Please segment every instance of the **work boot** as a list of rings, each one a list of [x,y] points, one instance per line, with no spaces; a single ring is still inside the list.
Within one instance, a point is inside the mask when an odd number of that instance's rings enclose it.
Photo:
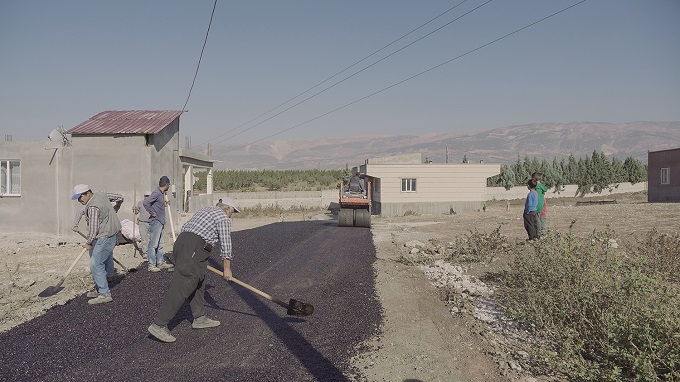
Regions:
[[[159,268],[155,266],[149,266],[148,269],[149,272],[160,272],[160,268]]]
[[[105,296],[100,294],[96,297],[92,299],[88,300],[88,304],[98,304],[112,302],[113,300],[111,296]]]
[[[148,332],[153,336],[159,340],[166,343],[170,343],[175,342],[176,338],[170,334],[169,329],[165,326],[162,327],[154,323],[148,327]]]
[[[99,296],[99,295],[98,291],[94,290],[93,291],[89,291],[86,295],[87,298],[94,298]]]
[[[197,329],[208,328],[215,327],[220,325],[220,322],[216,320],[213,320],[204,315],[204,316],[199,317],[194,319],[192,323],[192,328]]]
[[[174,265],[166,262],[164,262],[158,266],[158,268],[163,269],[169,269],[174,267]]]

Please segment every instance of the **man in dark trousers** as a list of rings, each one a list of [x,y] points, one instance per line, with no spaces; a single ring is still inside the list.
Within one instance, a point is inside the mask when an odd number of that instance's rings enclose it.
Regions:
[[[232,277],[231,264],[232,255],[231,234],[231,217],[234,212],[239,212],[235,202],[232,198],[224,198],[223,202],[214,207],[208,207],[198,210],[187,223],[183,224],[182,231],[174,244],[173,251],[175,259],[175,273],[155,320],[148,328],[149,333],[160,341],[168,343],[177,340],[170,333],[167,325],[188,297],[190,301],[190,306],[193,317],[192,328],[197,329],[220,326],[220,322],[207,317],[204,310],[205,298],[205,288],[204,283],[209,257],[213,250],[219,247],[224,269],[223,276],[226,280],[230,281]]]

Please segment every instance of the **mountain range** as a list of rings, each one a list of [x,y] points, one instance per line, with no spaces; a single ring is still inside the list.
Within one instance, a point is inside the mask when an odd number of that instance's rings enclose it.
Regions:
[[[647,152],[680,147],[680,121],[670,122],[643,122],[613,123],[597,122],[537,123],[505,127],[474,133],[429,134],[420,136],[369,136],[286,141],[261,142],[245,146],[217,146],[212,149],[212,158],[221,162],[214,163],[217,170],[231,169],[250,170],[270,169],[275,170],[338,169],[363,164],[365,159],[411,153],[422,153],[423,158],[438,163],[462,163],[465,156],[472,164],[482,160],[486,163],[510,163],[526,156],[549,159],[568,157],[572,154],[577,158],[591,154],[595,150],[623,159],[632,156],[647,164]]]

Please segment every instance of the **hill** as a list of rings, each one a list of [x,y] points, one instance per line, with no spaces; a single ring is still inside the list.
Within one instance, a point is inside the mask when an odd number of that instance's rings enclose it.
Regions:
[[[477,133],[457,134],[435,134],[419,136],[370,136],[347,138],[332,138],[303,141],[279,141],[263,142],[243,147],[235,146],[218,146],[213,149],[213,157],[217,160],[216,169],[242,169],[246,170],[263,169],[285,170],[290,169],[338,169],[363,163],[368,158],[418,152],[436,163],[445,163],[448,146],[448,163],[460,163],[465,155],[473,163],[483,160],[489,163],[509,163],[525,156],[551,159],[555,156],[559,158],[573,154],[577,157],[591,154],[595,150],[624,159],[630,155],[647,163],[647,152],[680,147],[680,121],[670,122],[633,122],[616,124],[601,122],[539,123],[499,128]]]

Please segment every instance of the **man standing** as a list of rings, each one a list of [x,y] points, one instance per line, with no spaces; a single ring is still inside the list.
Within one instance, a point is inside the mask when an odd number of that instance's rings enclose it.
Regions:
[[[123,197],[118,194],[99,192],[94,194],[86,184],[79,184],[74,187],[73,200],[77,200],[86,207],[77,215],[72,229],[77,232],[80,219],[85,214],[88,226],[88,232],[86,242],[83,247],[89,249],[90,261],[90,270],[96,285],[96,296],[88,293],[88,297],[94,297],[87,302],[91,304],[97,304],[111,302],[112,298],[108,283],[107,276],[113,276],[114,269],[113,250],[117,242],[117,235],[121,228],[121,224],[116,213],[123,201]],[[116,207],[112,206],[110,202],[116,202]]]
[[[536,210],[537,214],[537,223],[538,237],[540,237],[544,232],[546,228],[544,226],[545,219],[541,219],[539,215],[543,213],[544,206],[545,194],[549,189],[541,182],[543,174],[539,172],[533,172],[532,175],[532,179],[536,180],[537,183],[536,190],[538,197],[538,202]],[[544,216],[547,216],[547,210],[546,213]]]
[[[220,256],[223,261],[223,277],[228,281],[232,279],[231,262],[232,257],[231,232],[231,217],[234,212],[239,212],[235,202],[232,198],[224,198],[223,202],[214,207],[208,207],[198,210],[184,226],[174,245],[173,250],[177,269],[157,315],[152,324],[148,328],[149,333],[162,342],[173,342],[177,339],[170,334],[167,324],[175,315],[186,299],[190,298],[190,306],[193,317],[192,328],[197,329],[220,326],[220,322],[207,317],[204,310],[205,300],[205,288],[204,281],[208,263],[208,259],[214,249],[220,248]]]
[[[139,229],[141,240],[141,245],[140,249],[142,257],[146,259],[148,249],[150,233],[149,224],[150,213],[143,207],[144,200],[140,200],[134,208],[133,211],[136,216],[137,214],[137,221]],[[144,196],[146,198],[151,195],[151,191],[145,191]]]
[[[165,207],[169,205],[169,201],[165,201],[165,192],[169,189],[170,181],[167,176],[162,176],[159,181],[159,187],[153,191],[149,197],[144,199],[143,206],[150,216],[148,220],[149,222],[150,236],[147,251],[148,270],[151,272],[158,272],[162,269],[168,269],[174,267],[170,264],[165,263],[162,241],[163,237],[163,232],[165,221]]]

